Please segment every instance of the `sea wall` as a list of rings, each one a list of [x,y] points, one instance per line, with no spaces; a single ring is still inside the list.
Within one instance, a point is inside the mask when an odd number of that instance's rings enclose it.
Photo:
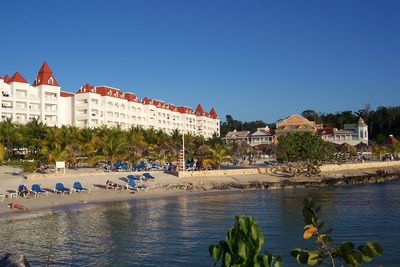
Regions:
[[[278,168],[272,167],[267,167],[263,168],[257,168],[235,169],[221,170],[199,171],[182,171],[170,173],[180,177],[201,177],[224,176],[246,175],[251,174],[262,174],[276,172]],[[400,167],[400,161],[384,161],[380,162],[371,162],[348,164],[336,164],[324,165],[320,168],[322,172],[339,171],[357,170],[361,169],[378,168],[383,168]],[[57,173],[33,173],[27,175],[27,179],[31,180],[40,179],[48,179],[60,177],[81,177],[90,175],[91,176],[103,176],[118,175],[118,172],[115,173],[105,172],[99,168],[97,171],[85,172],[76,172],[67,170],[65,174],[61,171]],[[136,174],[138,172],[123,172],[123,175]],[[157,174],[157,171],[151,173]]]
[[[256,168],[238,169],[222,170],[200,171],[182,171],[175,173],[179,177],[190,177],[194,176],[198,177],[221,176],[243,175],[250,174],[262,174],[275,172],[277,168],[273,167],[268,167],[264,168]],[[322,172],[339,171],[357,170],[361,169],[380,168],[400,167],[400,161],[388,161],[386,162],[369,162],[349,164],[334,164],[324,165],[320,168]]]

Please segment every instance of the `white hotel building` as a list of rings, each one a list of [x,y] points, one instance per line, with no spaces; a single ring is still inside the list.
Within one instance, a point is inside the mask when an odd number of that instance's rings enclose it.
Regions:
[[[33,118],[37,118],[48,126],[72,125],[79,127],[97,127],[103,125],[111,127],[119,125],[123,129],[128,129],[132,126],[139,126],[146,129],[153,128],[169,133],[176,129],[183,133],[189,133],[195,135],[201,135],[207,138],[215,133],[220,134],[220,120],[214,108],[206,113],[200,103],[194,111],[191,107],[183,106],[177,106],[146,97],[141,100],[134,94],[129,92],[124,93],[119,89],[107,86],[93,86],[85,83],[75,94],[62,91],[48,64],[44,61],[34,82],[31,86],[18,71],[11,78],[7,74],[0,78],[0,121],[10,117],[15,123],[26,123]]]

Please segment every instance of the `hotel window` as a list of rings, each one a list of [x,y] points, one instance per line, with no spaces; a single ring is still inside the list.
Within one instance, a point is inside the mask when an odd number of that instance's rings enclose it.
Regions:
[[[53,79],[51,76],[48,80],[48,84],[51,85],[53,85]]]

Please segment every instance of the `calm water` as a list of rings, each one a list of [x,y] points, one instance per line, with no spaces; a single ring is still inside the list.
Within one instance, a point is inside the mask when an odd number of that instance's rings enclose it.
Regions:
[[[208,251],[208,246],[224,238],[227,231],[233,224],[235,214],[245,214],[255,216],[266,237],[266,249],[272,253],[281,255],[286,266],[297,266],[290,254],[291,249],[297,247],[314,246],[312,241],[306,242],[302,240],[303,219],[301,211],[303,197],[314,196],[323,207],[321,214],[329,226],[335,229],[332,234],[335,244],[347,239],[357,244],[371,240],[375,240],[381,243],[385,250],[384,256],[378,257],[372,266],[377,266],[379,262],[387,266],[400,266],[400,183],[377,185],[347,186],[333,188],[313,189],[301,189],[266,191],[226,192],[222,194],[202,194],[143,200],[104,205],[87,211],[74,211],[60,212],[28,220],[10,221],[0,221],[0,254],[15,249],[21,250],[34,265],[44,266],[49,254],[51,266],[65,265],[70,266],[212,266]]]

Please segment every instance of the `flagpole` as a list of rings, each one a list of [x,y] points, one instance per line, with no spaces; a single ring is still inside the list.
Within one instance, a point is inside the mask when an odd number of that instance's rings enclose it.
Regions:
[[[183,129],[182,141],[183,143],[183,156],[182,160],[183,158],[183,163],[182,170],[185,171],[185,141],[184,136],[185,134]]]

